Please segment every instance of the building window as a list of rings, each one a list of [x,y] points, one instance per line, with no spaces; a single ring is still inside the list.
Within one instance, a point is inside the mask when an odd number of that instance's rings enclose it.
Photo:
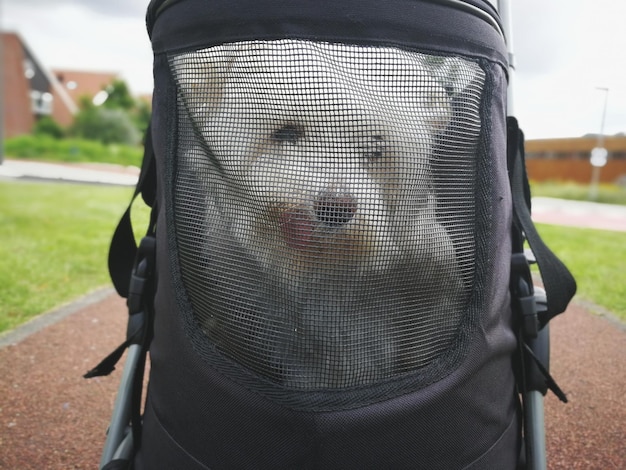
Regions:
[[[31,80],[35,75],[35,69],[34,65],[32,61],[28,59],[23,60],[24,76],[29,80]]]
[[[30,94],[31,102],[31,108],[33,113],[37,115],[49,115],[52,113],[53,97],[51,93],[47,92],[43,92],[36,90],[31,90]]]
[[[624,151],[615,151],[617,152],[612,152],[609,157],[610,159],[621,160],[626,160],[626,152]]]

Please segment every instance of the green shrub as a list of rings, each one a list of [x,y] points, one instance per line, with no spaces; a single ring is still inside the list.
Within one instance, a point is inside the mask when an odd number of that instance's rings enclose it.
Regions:
[[[141,147],[116,144],[106,145],[100,142],[80,139],[56,139],[47,135],[24,135],[6,139],[4,153],[10,158],[20,158],[54,162],[88,162],[117,164],[125,166],[140,166],[143,153]]]
[[[33,132],[34,135],[44,135],[52,137],[58,139],[63,138],[65,134],[65,130],[52,118],[48,116],[44,116],[37,120],[34,127]]]
[[[97,140],[105,144],[109,144],[116,143],[130,145],[136,145],[140,143],[141,139],[141,135],[139,130],[127,112],[123,109],[91,106],[89,106],[78,113],[75,117],[74,122],[70,128],[70,132],[73,136],[85,139]]]

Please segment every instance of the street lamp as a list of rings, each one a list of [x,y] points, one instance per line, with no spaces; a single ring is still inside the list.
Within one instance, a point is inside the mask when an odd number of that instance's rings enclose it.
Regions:
[[[598,194],[598,190],[601,168],[606,165],[608,157],[608,152],[604,146],[604,129],[605,123],[609,89],[605,87],[597,87],[596,90],[604,91],[605,95],[601,123],[600,132],[597,139],[596,147],[591,151],[590,162],[592,166],[592,172],[589,195],[589,199],[593,200],[597,199]]]

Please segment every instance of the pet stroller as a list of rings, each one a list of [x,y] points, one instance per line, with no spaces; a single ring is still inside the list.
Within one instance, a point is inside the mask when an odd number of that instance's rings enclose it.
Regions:
[[[153,208],[147,235],[136,248],[130,221],[130,205],[113,236],[109,265],[115,288],[129,301],[128,339],[87,376],[108,374],[122,354],[129,349],[101,463],[101,468],[260,469],[445,469],[544,468],[542,396],[549,387],[562,396],[547,372],[547,322],[566,307],[576,288],[568,271],[541,241],[529,217],[530,200],[523,159],[523,136],[514,118],[507,116],[507,86],[512,70],[505,41],[510,30],[491,3],[483,0],[291,1],[152,0],[146,17],[155,55],[153,111],[137,193]],[[534,291],[524,242],[529,242],[543,279],[545,296]],[[144,403],[144,365],[149,350],[150,374]],[[506,4],[498,9],[507,20]]]

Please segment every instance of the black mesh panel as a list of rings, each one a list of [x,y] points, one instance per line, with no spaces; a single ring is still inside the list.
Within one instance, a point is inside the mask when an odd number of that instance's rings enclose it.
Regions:
[[[480,130],[479,103],[485,75],[475,62],[455,57],[440,57],[390,48],[356,46],[292,40],[233,43],[169,57],[179,90],[179,119],[177,159],[173,185],[176,243],[183,284],[198,326],[219,351],[250,370],[286,387],[298,389],[335,389],[376,383],[424,368],[454,346],[473,286],[475,249],[474,226],[476,149]]]

